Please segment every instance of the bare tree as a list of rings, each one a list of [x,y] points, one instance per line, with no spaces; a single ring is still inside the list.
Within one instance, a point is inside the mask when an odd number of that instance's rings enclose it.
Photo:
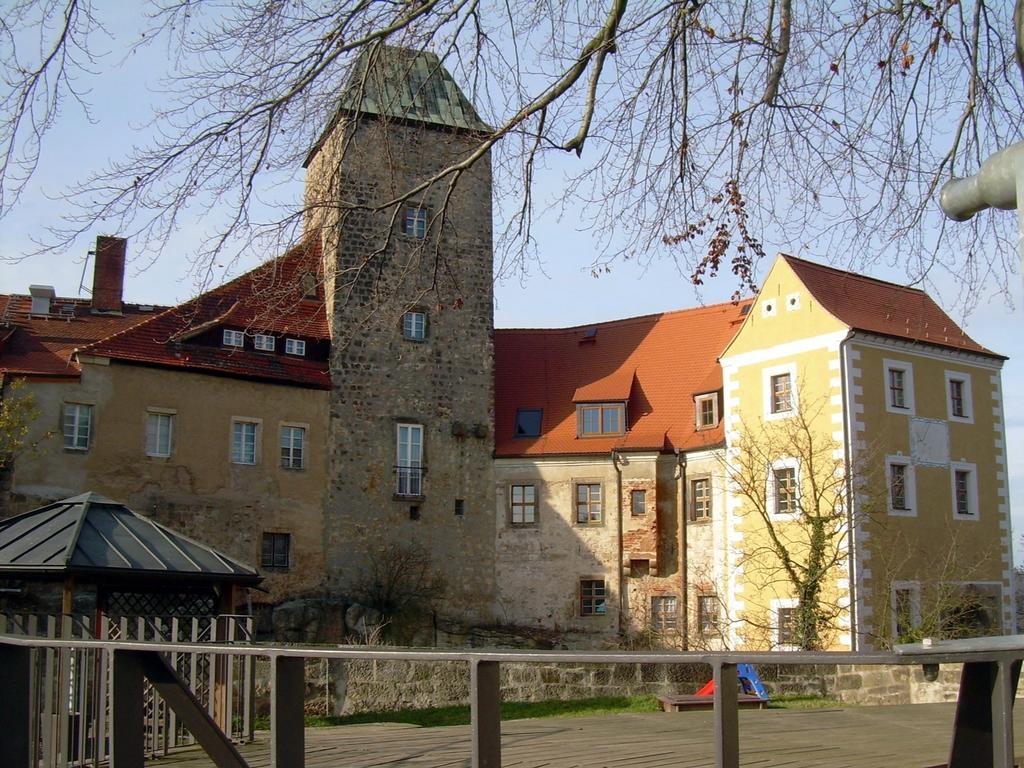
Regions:
[[[444,579],[434,566],[430,555],[425,548],[416,543],[406,544],[387,543],[380,546],[369,555],[362,577],[353,589],[354,596],[362,605],[378,610],[386,622],[404,616],[429,614],[443,598],[446,591]]]
[[[848,471],[841,445],[820,427],[829,422],[823,411],[827,401],[811,402],[799,395],[795,412],[788,418],[749,426],[726,455],[726,473],[733,493],[742,500],[741,516],[755,521],[746,531],[741,562],[744,578],[763,603],[769,597],[796,599],[786,622],[765,610],[757,612],[752,605],[743,615],[745,633],[763,642],[787,633],[791,644],[810,651],[829,647],[838,629],[837,620],[847,607],[834,587],[841,569],[849,563],[849,484],[859,473]],[[861,491],[858,514],[867,514],[870,506]]]
[[[998,590],[993,591],[991,584],[984,583],[985,563],[998,556],[998,546],[992,545],[980,555],[960,546],[960,532],[948,522],[943,537],[911,538],[900,530],[882,530],[888,545],[879,549],[872,569],[873,579],[886,599],[879,601],[873,628],[873,640],[878,647],[888,648],[897,643],[919,642],[922,638],[957,638],[1002,634],[1002,607]],[[928,564],[924,573],[912,570],[915,562]]]
[[[733,272],[739,289],[749,288],[766,241],[796,250],[807,248],[860,269],[883,257],[898,262],[916,282],[943,268],[961,278],[968,304],[985,278],[1005,279],[1013,269],[1015,236],[1006,217],[986,216],[948,230],[932,199],[943,179],[972,172],[989,152],[1021,138],[1022,84],[1024,5],[976,0],[853,0],[840,8],[829,2],[664,0],[660,2],[544,3],[534,1],[436,0],[342,3],[235,1],[218,7],[184,0],[149,0],[149,26],[134,39],[113,41],[120,51],[162,43],[170,54],[166,101],[157,113],[146,143],[67,191],[74,206],[47,244],[64,248],[101,221],[154,246],[166,242],[189,209],[214,209],[218,236],[192,264],[202,274],[225,249],[245,247],[258,235],[291,240],[301,219],[300,204],[256,219],[258,191],[298,173],[303,157],[334,114],[359,57],[382,45],[433,50],[465,89],[491,127],[478,136],[477,152],[443,170],[433,182],[450,181],[492,149],[504,219],[500,229],[501,268],[507,273],[523,268],[532,251],[531,224],[536,211],[551,201],[535,199],[534,180],[549,155],[578,155],[563,198],[584,205],[585,222],[605,245],[593,258],[596,271],[619,257],[669,256],[698,284],[721,269]],[[12,210],[38,164],[48,131],[74,100],[84,105],[90,80],[108,64],[95,51],[106,30],[101,9],[89,0],[11,0],[0,23],[0,57],[4,72],[0,111],[0,213]]]

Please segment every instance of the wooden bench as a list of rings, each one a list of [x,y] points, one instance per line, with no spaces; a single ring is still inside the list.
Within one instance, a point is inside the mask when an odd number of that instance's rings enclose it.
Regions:
[[[664,712],[695,710],[712,710],[715,698],[711,696],[688,694],[690,695],[664,695],[657,697]],[[738,707],[742,709],[767,709],[768,700],[755,695],[743,694],[738,694]]]

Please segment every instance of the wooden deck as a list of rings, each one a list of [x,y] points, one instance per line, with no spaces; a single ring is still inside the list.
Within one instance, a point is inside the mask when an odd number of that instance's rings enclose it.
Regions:
[[[756,768],[924,768],[946,762],[954,710],[952,704],[807,710],[740,711],[742,765]],[[710,712],[618,714],[598,717],[511,721],[503,724],[503,767],[508,768],[695,768],[714,764],[711,742],[712,717]],[[375,766],[415,766],[419,768],[469,768],[470,734],[468,726],[425,728],[401,724],[379,724],[310,729],[306,731],[306,768],[369,768]],[[192,748],[146,763],[151,768],[206,768],[213,765],[199,750]],[[252,768],[269,768],[268,734],[260,733],[255,742],[240,749]],[[1016,755],[1024,753],[1024,710],[1015,713]]]

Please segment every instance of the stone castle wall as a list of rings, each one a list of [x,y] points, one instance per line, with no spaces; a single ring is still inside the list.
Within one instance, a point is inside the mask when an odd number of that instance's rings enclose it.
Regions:
[[[460,178],[450,197],[447,181],[427,187],[407,202],[389,206],[385,204],[464,155],[474,142],[462,133],[424,125],[369,120],[338,125],[308,168],[307,205],[320,212],[310,218],[323,226],[327,274],[331,276],[332,372],[335,384],[330,403],[330,463],[324,533],[329,590],[351,594],[389,544],[425,550],[447,586],[438,610],[471,621],[489,620],[494,591],[493,360],[491,177],[489,158],[480,160]],[[399,423],[424,426],[424,472],[421,498],[396,496],[396,437]],[[427,210],[428,228],[425,240],[403,234],[402,224],[407,204]],[[421,341],[403,338],[402,317],[409,309],[426,313],[427,337]],[[330,203],[338,198],[365,208],[341,208]]]
[[[307,661],[307,714],[330,715],[469,704],[469,673],[465,662],[353,661],[343,662]],[[502,699],[508,701],[578,700],[587,698],[692,693],[711,678],[710,666],[692,664],[521,664],[501,664]],[[763,665],[756,669],[771,695],[794,694],[826,697],[853,705],[878,705],[947,702],[956,700],[960,665],[943,665],[938,681],[926,682],[919,666],[815,665],[797,666]],[[268,711],[269,667],[263,663],[257,670],[257,710]]]

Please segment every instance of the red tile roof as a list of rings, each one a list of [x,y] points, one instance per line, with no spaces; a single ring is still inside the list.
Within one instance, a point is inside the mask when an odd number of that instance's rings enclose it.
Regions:
[[[696,431],[693,394],[709,391],[711,381],[721,387],[721,372],[716,359],[740,326],[746,302],[729,303],[566,329],[499,329],[495,331],[496,455],[500,457],[609,453],[613,448],[640,450],[694,449],[723,443],[723,428]],[[627,400],[629,431],[623,436],[578,438],[575,400],[582,394],[586,400]],[[541,436],[537,438],[514,437],[515,412],[520,408],[543,408]]]
[[[824,308],[853,329],[1006,359],[974,341],[923,291],[844,271],[783,254],[781,256]]]
[[[17,375],[77,377],[81,371],[73,356],[75,350],[145,321],[164,309],[160,307],[141,309],[139,305],[125,304],[122,316],[91,314],[91,301],[74,298],[57,298],[51,301],[52,315],[30,315],[31,297],[23,295],[2,295],[0,299],[0,371]]]
[[[320,237],[313,237],[279,257],[190,301],[165,311],[146,322],[92,344],[81,352],[119,360],[325,389],[331,389],[328,361],[191,342],[202,331],[222,326],[256,333],[283,334],[319,341],[330,340],[324,298]],[[316,298],[304,298],[301,278],[308,274],[316,279]]]
[[[573,396],[573,402],[577,403],[590,402],[628,401],[635,379],[635,366],[626,366],[597,381],[578,387]]]

